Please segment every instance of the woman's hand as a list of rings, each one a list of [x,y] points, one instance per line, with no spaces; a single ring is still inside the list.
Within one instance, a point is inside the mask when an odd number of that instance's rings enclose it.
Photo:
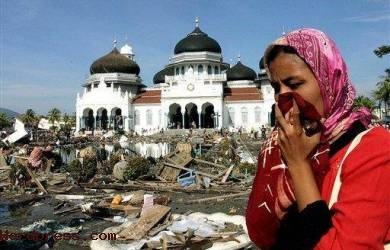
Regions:
[[[276,104],[275,108],[278,125],[278,142],[280,146],[284,160],[288,167],[288,170],[292,178],[294,189],[299,211],[303,210],[308,204],[321,199],[320,193],[318,188],[311,168],[310,155],[320,141],[320,132],[309,137],[305,133],[300,123],[299,114],[299,110],[294,100],[293,106],[286,114],[285,118]]]
[[[293,99],[293,106],[283,117],[283,115],[277,105],[275,107],[276,114],[276,118],[278,122],[278,142],[280,146],[282,153],[284,159],[289,167],[294,165],[294,166],[303,162],[308,162],[311,154],[320,141],[320,133],[315,134],[309,137],[306,135],[304,130],[300,122],[300,112],[297,105]]]

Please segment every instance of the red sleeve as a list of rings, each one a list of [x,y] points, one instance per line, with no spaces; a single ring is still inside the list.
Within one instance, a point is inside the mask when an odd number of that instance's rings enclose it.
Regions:
[[[390,241],[390,234],[389,234],[390,222],[390,133],[382,129],[373,129],[363,137],[361,142],[350,154],[344,162],[341,174],[341,187],[339,193],[338,200],[332,208],[333,215],[332,220],[333,226],[321,239],[315,249],[318,250],[352,250],[383,249],[384,242]]]

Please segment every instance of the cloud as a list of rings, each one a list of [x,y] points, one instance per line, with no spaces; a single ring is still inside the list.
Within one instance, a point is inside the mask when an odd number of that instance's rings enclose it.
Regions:
[[[379,14],[381,15],[375,14],[364,15],[352,17],[348,17],[341,19],[342,21],[351,22],[379,22],[383,21],[390,20],[390,13],[387,13],[383,14]]]

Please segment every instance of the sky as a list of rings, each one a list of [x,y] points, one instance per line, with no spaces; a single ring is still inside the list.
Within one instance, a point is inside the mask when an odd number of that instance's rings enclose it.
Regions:
[[[113,47],[113,40],[116,39],[118,49],[127,42],[133,49],[135,59],[141,69],[140,75],[145,85],[153,86],[153,75],[167,65],[177,43],[195,28],[195,18],[199,17],[199,28],[220,44],[224,61],[235,65],[239,54],[242,63],[259,72],[258,64],[267,45],[286,32],[303,27],[311,27],[323,30],[333,38],[344,57],[349,69],[350,76],[356,87],[358,94],[370,96],[385,69],[390,66],[390,54],[379,59],[372,51],[383,44],[390,44],[390,0],[296,0],[292,1],[276,0],[184,0],[127,0],[0,0],[0,107],[23,113],[30,108],[39,114],[46,115],[50,109],[55,107],[66,113],[75,113],[75,100],[78,92],[83,93],[82,85],[88,76],[90,66],[95,60],[111,51]]]

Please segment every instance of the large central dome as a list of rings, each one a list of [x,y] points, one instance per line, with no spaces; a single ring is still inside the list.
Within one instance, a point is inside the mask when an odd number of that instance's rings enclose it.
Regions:
[[[93,62],[90,68],[90,74],[103,73],[125,73],[139,75],[140,71],[138,64],[129,58],[119,53],[119,52],[115,47],[111,52]]]
[[[177,54],[185,52],[203,52],[205,51],[210,52],[221,53],[221,48],[217,41],[210,37],[205,33],[201,31],[197,24],[195,28],[195,29],[184,38],[177,43],[174,50],[174,54]]]

